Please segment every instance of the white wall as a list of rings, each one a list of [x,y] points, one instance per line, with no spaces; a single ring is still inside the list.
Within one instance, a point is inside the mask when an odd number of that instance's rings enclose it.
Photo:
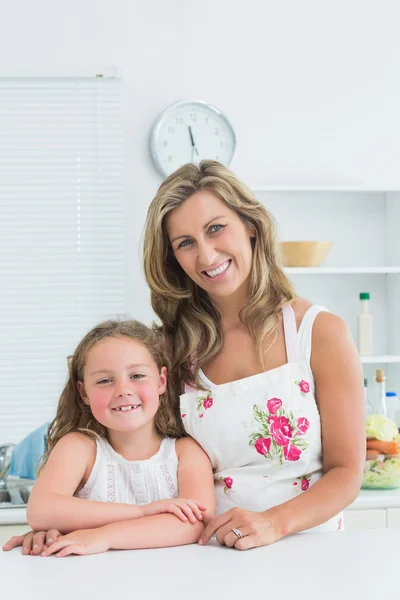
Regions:
[[[400,4],[397,0],[198,0],[34,0],[14,0],[2,6],[0,25],[0,68],[113,65],[123,68],[126,88],[125,101],[127,230],[131,244],[127,251],[127,271],[129,282],[127,309],[138,318],[148,320],[152,315],[138,257],[139,240],[147,207],[160,181],[150,161],[148,151],[148,132],[156,116],[170,103],[183,99],[201,99],[211,102],[226,112],[237,131],[238,146],[233,168],[250,185],[273,183],[370,184],[379,187],[400,187],[400,80],[399,76],[400,50],[398,31]]]

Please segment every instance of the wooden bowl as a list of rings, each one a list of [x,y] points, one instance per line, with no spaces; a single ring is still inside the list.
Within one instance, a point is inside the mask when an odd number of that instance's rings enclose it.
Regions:
[[[331,241],[289,241],[280,243],[280,250],[284,267],[313,267],[320,266],[326,259],[333,244]]]

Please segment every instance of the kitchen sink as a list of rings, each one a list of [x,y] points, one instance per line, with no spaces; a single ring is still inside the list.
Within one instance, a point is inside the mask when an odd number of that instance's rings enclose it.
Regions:
[[[33,487],[33,485],[29,486],[28,486],[20,488],[20,494],[23,501],[25,505],[28,503],[28,500]]]
[[[0,489],[0,509],[9,508],[24,508],[28,501],[34,483],[29,480],[22,480],[16,478],[11,480],[7,480],[5,488]]]
[[[0,490],[0,504],[6,502],[11,502],[10,492],[9,494],[8,490],[5,489],[3,489],[5,490]]]

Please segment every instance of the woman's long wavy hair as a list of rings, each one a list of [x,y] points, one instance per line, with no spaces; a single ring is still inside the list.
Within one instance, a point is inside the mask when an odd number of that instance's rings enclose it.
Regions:
[[[253,258],[249,281],[249,293],[247,301],[239,315],[242,322],[248,329],[262,364],[268,341],[276,334],[280,310],[295,299],[294,290],[283,270],[276,244],[275,224],[272,216],[253,194],[232,172],[216,161],[204,160],[197,164],[186,164],[170,175],[161,185],[149,208],[145,227],[143,253],[145,275],[151,291],[151,302],[154,310],[160,319],[165,334],[169,340],[172,354],[172,370],[176,394],[184,383],[201,388],[197,372],[221,351],[223,340],[219,310],[212,304],[207,293],[193,282],[181,268],[174,255],[166,229],[166,218],[169,212],[181,206],[183,202],[197,192],[206,190],[212,193],[236,213],[255,236],[252,240]]]
[[[84,403],[80,396],[78,389],[78,381],[84,382],[84,370],[88,353],[93,346],[103,339],[125,337],[140,343],[146,348],[160,371],[163,366],[167,367],[167,385],[166,390],[160,397],[160,403],[154,420],[155,430],[161,437],[181,437],[185,435],[179,412],[179,407],[171,392],[171,384],[169,380],[169,371],[170,363],[164,337],[157,328],[149,328],[136,320],[109,320],[99,324],[88,333],[78,345],[73,355],[68,358],[68,379],[59,399],[56,415],[49,426],[45,452],[39,462],[38,474],[43,467],[56,443],[69,432],[80,431],[95,439],[107,437],[107,428],[95,419],[89,406]]]

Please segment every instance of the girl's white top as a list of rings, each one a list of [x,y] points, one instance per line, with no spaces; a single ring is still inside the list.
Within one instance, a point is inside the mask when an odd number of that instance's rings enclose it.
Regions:
[[[178,461],[175,449],[175,439],[165,438],[161,443],[159,450],[155,455],[146,460],[131,461],[124,458],[113,449],[107,440],[96,440],[97,453],[94,466],[86,484],[76,495],[77,497],[100,501],[126,503],[140,505],[159,500],[178,497],[178,483],[177,479]]]
[[[186,431],[202,446],[209,456],[213,465],[217,502],[217,514],[222,513],[234,507],[240,507],[253,511],[262,511],[287,501],[304,492],[322,477],[323,471],[320,415],[316,404],[314,380],[310,365],[312,330],[315,317],[326,308],[313,305],[306,313],[297,332],[294,310],[290,306],[283,309],[283,318],[287,358],[287,363],[280,367],[243,379],[215,386],[201,371],[200,376],[208,392],[199,391],[187,387],[180,399],[181,414]],[[341,513],[311,531],[331,531],[344,528]]]

